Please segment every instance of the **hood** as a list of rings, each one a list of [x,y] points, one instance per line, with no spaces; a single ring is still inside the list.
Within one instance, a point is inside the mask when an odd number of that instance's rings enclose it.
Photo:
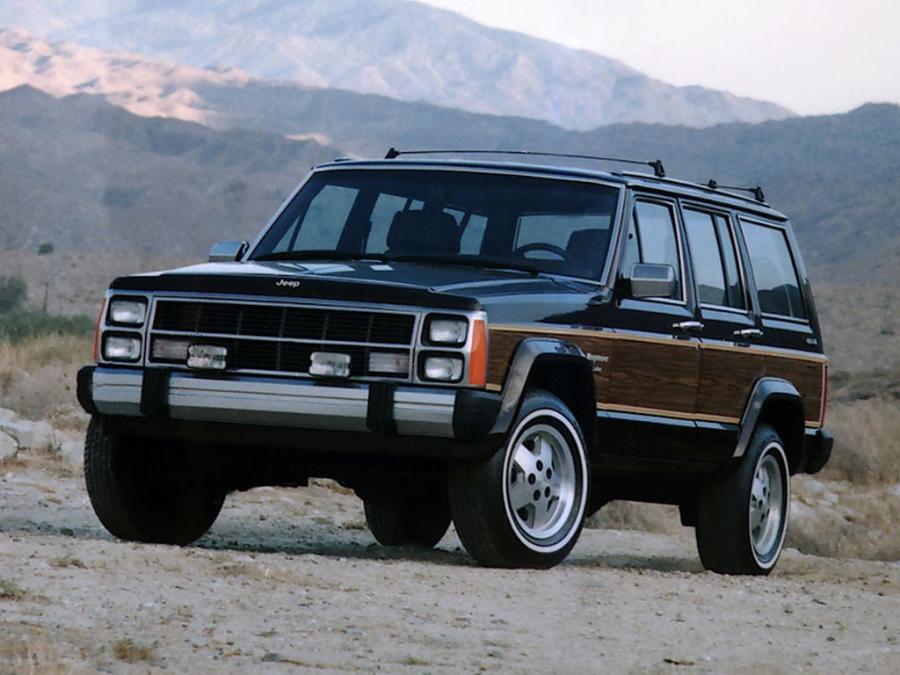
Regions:
[[[261,295],[281,297],[342,300],[463,310],[486,309],[494,321],[522,320],[522,309],[528,307],[537,315],[544,316],[582,306],[600,287],[596,283],[531,274],[527,272],[416,262],[396,262],[382,263],[369,261],[305,262],[251,262],[208,263],[164,271],[133,275],[116,279],[111,286],[112,290],[157,291]]]

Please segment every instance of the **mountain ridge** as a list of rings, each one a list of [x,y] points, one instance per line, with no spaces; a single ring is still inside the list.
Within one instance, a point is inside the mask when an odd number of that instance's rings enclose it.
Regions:
[[[408,101],[421,101],[476,112],[537,118],[568,128],[583,130],[614,122],[655,121],[700,126],[731,121],[758,121],[792,115],[783,107],[697,86],[677,87],[649,77],[616,60],[588,51],[568,48],[546,40],[479,24],[458,14],[408,0],[307,0],[279,5],[261,0],[184,0],[180,2],[141,2],[137,0],[109,0],[103,4],[58,0],[8,0],[0,11],[0,25],[22,24],[34,32],[106,49],[124,50],[200,67],[212,65],[236,66],[258,77],[378,94]]]

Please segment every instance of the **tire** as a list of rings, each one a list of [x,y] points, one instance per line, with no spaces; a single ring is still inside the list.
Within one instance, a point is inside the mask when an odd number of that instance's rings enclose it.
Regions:
[[[128,438],[108,433],[102,418],[94,415],[89,425],[85,445],[84,475],[91,504],[101,523],[114,536],[125,541],[186,545],[201,537],[213,524],[223,505],[225,494],[222,481],[216,479],[211,470],[213,463],[208,453],[180,447],[157,447],[147,439]]]
[[[378,542],[385,546],[409,545],[429,549],[433,548],[443,537],[448,530],[451,520],[445,492],[441,489],[428,494],[412,495],[404,494],[398,490],[399,494],[376,493],[367,496],[364,500],[365,515],[368,527]]]
[[[754,433],[740,465],[729,475],[706,486],[700,494],[695,532],[699,554],[705,568],[718,573],[741,575],[767,575],[773,569],[781,553],[788,525],[790,500],[790,482],[787,458],[782,439],[774,429],[767,425],[760,425]]]
[[[576,418],[559,398],[542,390],[529,390],[526,395],[504,446],[488,459],[455,463],[451,468],[448,481],[451,513],[459,537],[467,551],[483,566],[513,568],[549,568],[564,560],[578,539],[583,525],[588,497],[588,464],[584,437]]]

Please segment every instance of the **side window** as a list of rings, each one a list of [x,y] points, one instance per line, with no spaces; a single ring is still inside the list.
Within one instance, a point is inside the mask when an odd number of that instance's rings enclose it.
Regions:
[[[487,224],[487,217],[480,215],[472,215],[469,219],[467,224],[461,236],[460,247],[460,253],[466,255],[479,255],[484,237]]]
[[[752,270],[758,293],[761,311],[766,313],[805,319],[807,315],[797,274],[785,234],[782,229],[751,222],[742,221],[742,229],[749,253]]]
[[[682,299],[682,273],[679,254],[674,211],[670,205],[660,203],[638,201],[635,206],[634,219],[629,231],[623,260],[622,275],[630,275],[631,267],[635,262],[671,265],[674,271],[676,282],[676,299]]]
[[[685,208],[684,213],[686,232],[699,294],[699,301],[704,304],[740,308],[745,307],[737,266],[734,246],[727,220],[722,216]]]

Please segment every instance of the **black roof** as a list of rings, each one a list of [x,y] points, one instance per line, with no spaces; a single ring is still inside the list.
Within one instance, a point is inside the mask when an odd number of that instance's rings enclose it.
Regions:
[[[785,221],[788,217],[764,202],[720,189],[713,189],[707,185],[665,177],[661,178],[648,173],[628,172],[607,172],[584,167],[520,162],[453,159],[398,159],[370,160],[340,159],[316,166],[313,170],[328,170],[342,168],[395,168],[416,169],[439,168],[458,168],[462,170],[480,170],[512,172],[544,176],[548,174],[571,178],[586,178],[635,187],[651,192],[693,199],[708,203],[755,213],[770,219]]]

